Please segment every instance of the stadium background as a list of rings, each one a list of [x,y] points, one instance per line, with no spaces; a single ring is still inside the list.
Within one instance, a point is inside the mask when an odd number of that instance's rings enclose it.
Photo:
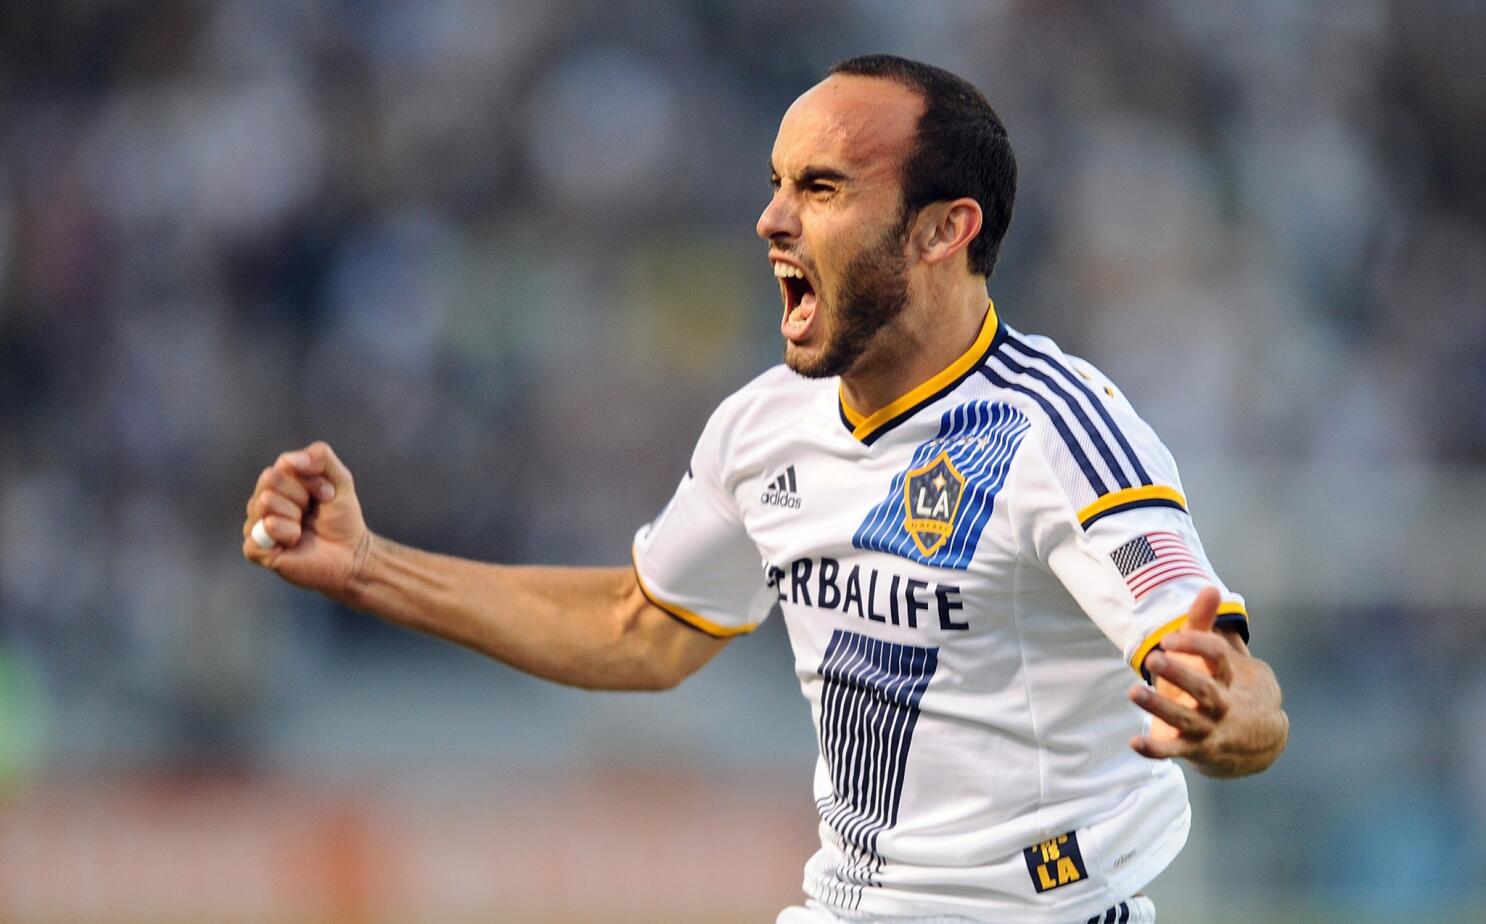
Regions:
[[[244,564],[238,552],[242,504],[258,470],[279,450],[323,436],[352,464],[373,526],[399,540],[485,559],[620,564],[633,529],[664,503],[713,404],[779,356],[777,291],[751,227],[768,194],[765,160],[782,110],[836,58],[875,49],[908,54],[954,69],[984,88],[1007,122],[1021,163],[1021,195],[992,294],[1012,325],[1051,335],[1111,373],[1176,452],[1211,556],[1254,611],[1256,648],[1281,674],[1294,727],[1290,751],[1267,775],[1219,786],[1192,776],[1197,813],[1192,845],[1153,889],[1169,922],[1478,920],[1486,881],[1486,389],[1486,8],[1478,2],[1186,3],[754,2],[138,2],[10,0],[0,18],[0,921],[762,921],[798,894],[799,866],[811,849],[811,734],[777,623],[739,642],[676,693],[598,696],[550,687],[452,648],[337,611]]]

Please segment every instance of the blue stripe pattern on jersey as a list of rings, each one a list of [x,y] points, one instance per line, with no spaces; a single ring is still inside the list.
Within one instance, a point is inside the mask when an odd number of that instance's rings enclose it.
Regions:
[[[1102,915],[1096,915],[1087,920],[1086,924],[1128,924],[1131,912],[1127,902],[1122,902],[1118,905],[1110,908]]]
[[[1067,406],[1076,421],[1087,435],[1120,489],[1132,486],[1123,468],[1115,457],[1108,443],[1087,415],[1082,405],[1075,397],[1065,390],[1047,373],[1040,369],[1023,365],[1003,353],[996,359],[1005,369],[1014,374],[1032,378],[1042,383],[1052,394]]]
[[[1009,331],[1002,347],[989,357],[979,371],[992,384],[1030,397],[1043,409],[1097,497],[1134,486],[1125,466],[1143,486],[1152,484],[1149,475],[1106,406],[1065,364],[1027,344],[1019,335]],[[1088,413],[1088,408],[1092,408],[1118,446],[1118,452]],[[1094,448],[1099,464],[1086,451],[1084,439]],[[1014,358],[1014,352],[1027,361],[1026,365]],[[1074,388],[1069,389],[1047,370]],[[1048,369],[1039,368],[1032,363],[1044,364]]]
[[[831,896],[832,903],[855,909],[859,905],[863,887],[874,886],[883,861],[876,848],[880,833],[896,825],[908,754],[919,712],[919,703],[937,668],[938,649],[892,643],[840,629],[834,631],[819,669],[823,681],[819,730],[820,748],[831,782],[831,795],[817,801],[820,816],[845,860],[835,870],[841,893]]]
[[[1050,401],[1041,394],[1022,384],[1011,382],[984,365],[979,371],[992,384],[1023,394],[1031,398],[1041,406],[1052,424],[1067,445],[1074,459],[1094,490],[1096,496],[1101,496],[1109,492],[1102,478],[1091,463],[1082,446]]]
[[[1149,485],[1153,483],[1121,429],[1117,425],[1105,404],[1086,383],[1063,363],[1030,345],[1018,335],[1009,333],[1006,345],[1029,359],[1040,360],[1083,393],[1088,403],[1098,414],[1123,451],[1124,457],[1132,467],[1141,485]]]
[[[1023,414],[1006,403],[977,401],[956,406],[943,414],[937,436],[916,448],[908,466],[893,477],[886,498],[872,509],[852,537],[854,548],[888,553],[929,565],[962,570],[968,569],[985,526],[993,510],[995,496],[1003,486],[1013,458],[1031,424]],[[966,481],[949,538],[929,555],[924,555],[907,530],[904,485],[909,472],[926,464],[941,452],[947,452],[950,461]]]

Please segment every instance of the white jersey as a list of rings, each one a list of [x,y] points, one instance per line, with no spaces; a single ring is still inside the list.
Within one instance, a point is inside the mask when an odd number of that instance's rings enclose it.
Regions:
[[[1125,695],[1147,652],[1175,628],[1199,589],[1212,582],[1224,593],[1220,621],[1247,631],[1244,605],[1213,574],[1188,514],[1173,459],[1155,435],[1101,373],[1040,337],[1023,336],[1000,323],[992,306],[975,345],[942,372],[868,418],[845,406],[836,379],[811,380],[775,367],[724,401],[707,424],[676,494],[658,518],[637,533],[632,555],[642,585],[652,602],[699,630],[725,637],[752,631],[779,605],[821,748],[814,780],[822,846],[805,868],[805,892],[831,908],[887,915],[955,914],[989,921],[1062,922],[1085,919],[1128,898],[1166,866],[1186,841],[1190,812],[1179,766],[1138,756],[1127,743],[1149,720]]]

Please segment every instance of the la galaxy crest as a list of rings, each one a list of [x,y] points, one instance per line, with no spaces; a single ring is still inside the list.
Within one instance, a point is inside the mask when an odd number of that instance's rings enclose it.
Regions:
[[[1009,404],[974,400],[943,413],[937,435],[916,447],[905,469],[894,475],[885,498],[871,509],[852,537],[854,548],[884,552],[928,565],[963,570],[968,569],[982,533],[991,516],[996,496],[1005,484],[1011,462],[1031,425],[1024,414]]]
[[[905,529],[923,555],[932,556],[951,536],[965,486],[965,478],[954,466],[947,451],[941,451],[930,463],[907,471],[904,482]]]

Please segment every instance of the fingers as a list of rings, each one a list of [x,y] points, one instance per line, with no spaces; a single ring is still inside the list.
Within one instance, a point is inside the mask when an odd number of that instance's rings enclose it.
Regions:
[[[251,562],[268,567],[271,556],[277,553],[277,549],[264,549],[249,535],[244,538],[242,549],[243,557]]]
[[[1160,649],[1167,652],[1200,657],[1205,663],[1209,674],[1223,687],[1230,685],[1233,678],[1233,666],[1230,657],[1236,652],[1227,633],[1199,632],[1184,629],[1170,634],[1161,640]]]
[[[1177,734],[1177,738],[1192,741],[1200,741],[1212,733],[1215,724],[1213,720],[1200,712],[1178,703],[1139,683],[1132,689],[1129,697],[1139,707],[1169,725]]]
[[[287,476],[299,482],[317,500],[321,502],[328,502],[334,499],[336,493],[333,485],[324,476],[305,476],[295,471],[285,462],[277,462],[275,466],[283,466],[280,470]]]
[[[302,483],[320,502],[327,502],[333,499],[336,493],[335,488],[327,476],[306,471],[313,467],[308,456],[303,451],[283,452],[275,461],[273,468],[281,473]]]
[[[1271,764],[1284,745],[1289,725],[1277,700],[1277,683],[1265,684],[1266,665],[1251,656],[1238,633],[1214,629],[1221,596],[1215,587],[1205,587],[1195,596],[1184,627],[1161,638],[1160,647],[1148,654],[1142,666],[1156,682],[1156,689],[1137,684],[1130,692],[1130,700],[1153,717],[1148,732],[1130,739],[1131,748],[1148,759],[1184,758],[1208,776],[1228,777],[1256,772]]]
[[[304,474],[298,464],[310,462],[309,457],[297,458],[301,453],[282,453],[272,465],[261,472],[246,505],[246,517],[243,527],[245,553],[250,560],[267,561],[275,552],[274,548],[264,549],[259,546],[253,533],[254,526],[262,521],[264,530],[280,547],[294,547],[302,535],[304,522],[311,514],[314,501],[327,502],[336,496],[335,486],[327,476],[320,474]]]
[[[311,502],[309,488],[297,478],[283,473],[275,467],[269,467],[261,473],[256,487],[249,499],[246,509],[245,533],[251,529],[253,523],[271,515],[298,523],[302,521]]]
[[[1195,742],[1178,738],[1162,742],[1149,736],[1136,736],[1130,740],[1130,746],[1138,753],[1150,759],[1190,758],[1201,750]]]
[[[1146,660],[1146,668],[1157,680],[1157,694],[1176,692],[1169,689],[1164,691],[1159,689],[1164,683],[1188,695],[1199,712],[1210,719],[1220,721],[1229,711],[1229,702],[1225,686],[1199,668],[1200,662],[1184,662],[1183,657],[1156,650]]]
[[[333,500],[336,494],[335,486],[326,475],[304,474],[297,466],[306,459],[295,459],[302,453],[282,453],[273,465],[262,470],[244,511],[250,520],[261,517],[270,512],[300,520],[313,499],[323,503]],[[298,509],[295,513],[282,504],[280,500]]]
[[[271,489],[265,489],[256,495],[256,504],[250,506],[249,513],[250,521],[267,517],[272,515],[298,523],[302,521],[305,511],[303,507]]]
[[[280,458],[295,472],[305,477],[321,476],[328,481],[332,491],[349,488],[352,484],[352,475],[327,443],[323,441],[316,441],[303,449],[283,454]]]
[[[274,514],[246,521],[243,531],[244,535],[243,550],[244,557],[253,562],[271,567],[273,562],[283,550],[297,545],[304,533],[298,520],[288,519]],[[259,528],[274,542],[266,547],[259,544],[256,532]]]
[[[242,526],[242,555],[251,562],[279,571],[281,555],[295,549],[308,536],[327,536],[328,541],[354,544],[357,534],[365,529],[349,471],[327,444],[317,440],[309,446],[283,453],[261,472],[247,503],[246,517]],[[254,526],[260,526],[255,536]]]
[[[1220,593],[1215,586],[1209,585],[1200,590],[1188,611],[1186,628],[1202,632],[1211,632],[1216,622],[1217,611],[1220,605],[1221,597]]]
[[[301,507],[307,507],[310,502],[309,490],[304,482],[292,472],[284,472],[277,461],[274,466],[264,469],[260,475],[249,503],[247,512],[250,516],[255,513],[254,506],[259,496],[266,490],[270,490]]]
[[[280,546],[288,548],[295,546],[300,540],[302,533],[302,528],[299,522],[274,515],[269,515],[262,519],[264,531]]]

